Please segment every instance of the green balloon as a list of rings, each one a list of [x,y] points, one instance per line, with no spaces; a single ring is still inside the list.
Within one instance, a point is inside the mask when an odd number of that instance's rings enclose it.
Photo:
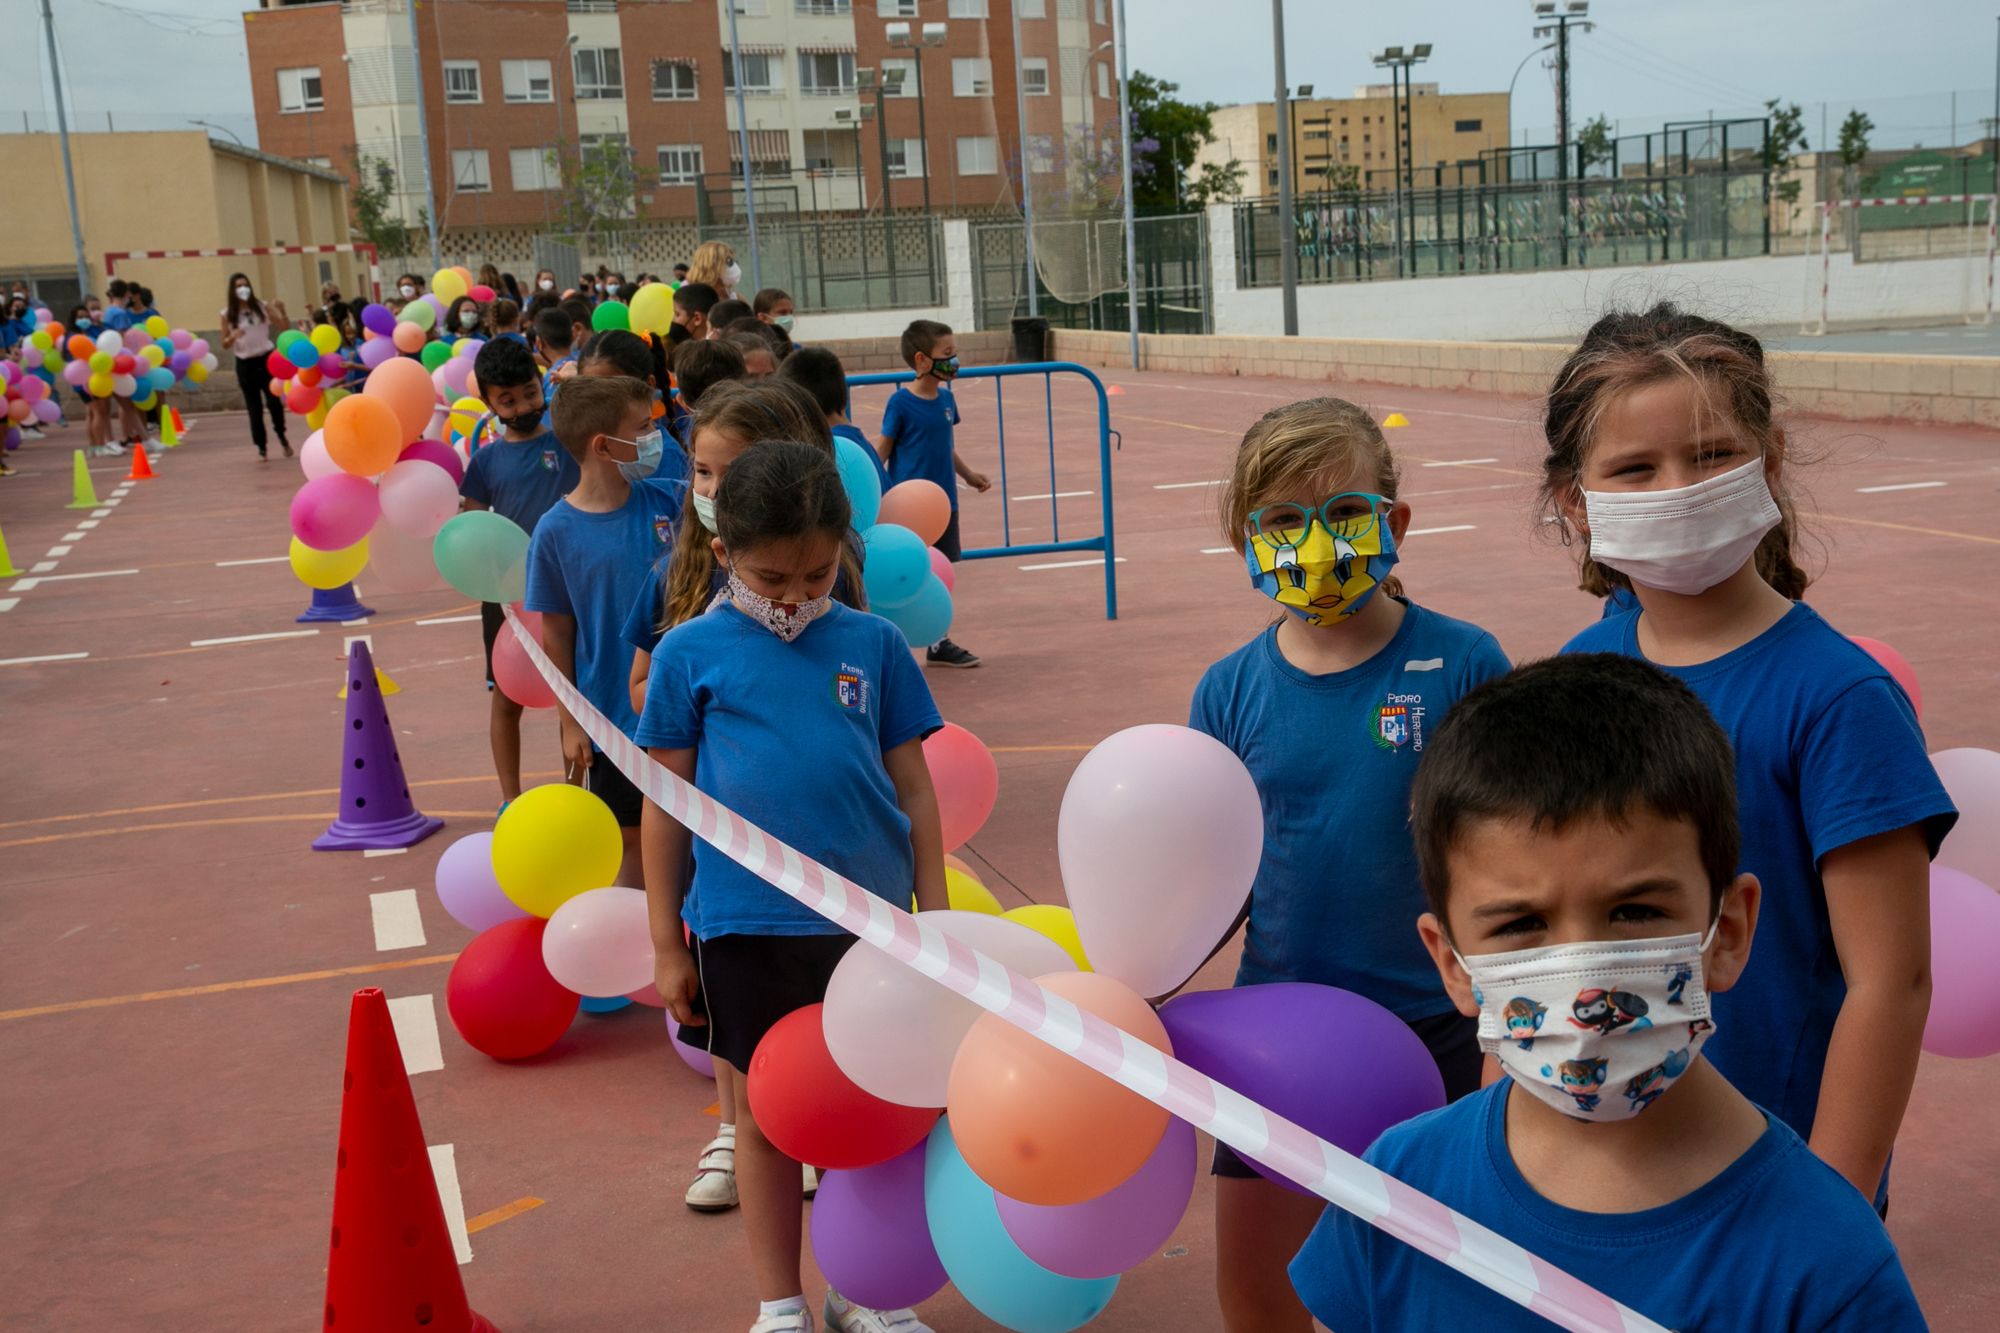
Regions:
[[[275,340],[276,350],[282,352],[306,336],[295,329],[286,329],[278,334]]]
[[[592,312],[592,327],[596,330],[630,330],[630,317],[629,308],[625,302],[610,300],[599,304]]]
[[[451,359],[452,349],[448,344],[434,341],[426,344],[420,354],[420,360],[427,371],[435,371]]]
[[[518,524],[488,509],[462,512],[446,522],[435,535],[433,553],[438,570],[451,586],[465,596],[485,602],[509,603],[521,600],[525,594],[525,575],[529,536]]]

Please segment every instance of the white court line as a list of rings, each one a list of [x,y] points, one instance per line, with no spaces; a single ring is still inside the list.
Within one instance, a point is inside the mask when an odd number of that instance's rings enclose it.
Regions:
[[[104,501],[104,507],[109,508],[114,507],[121,503],[123,495],[114,495],[113,497]]]
[[[82,531],[75,531],[65,535],[61,540],[67,543],[73,543],[82,540],[86,533]]]
[[[98,526],[101,520],[97,516],[90,519],[78,522],[76,526],[81,531],[87,531],[93,529]]]
[[[1199,553],[1203,555],[1232,554],[1237,553],[1238,548],[1228,547],[1223,547],[1219,548],[1203,548]]]
[[[108,516],[111,511],[107,508],[98,508],[93,510],[91,516],[93,520],[100,519]]]
[[[377,950],[384,951],[419,947],[427,943],[415,888],[375,893],[370,895],[371,915]]]
[[[407,1073],[412,1075],[441,1069],[443,1065],[434,997],[427,993],[388,1000],[388,1007]]]
[[[289,562],[289,554],[276,556],[247,559],[229,560],[217,562],[215,567],[222,568]]]
[[[113,576],[136,575],[141,570],[134,568],[132,569],[104,570],[67,574],[43,576],[40,582],[78,580]]]
[[[0,614],[9,611],[19,604],[19,598],[0,598]]]
[[[1095,494],[1094,490],[1079,490],[1075,491],[1021,495],[1010,497],[1010,501],[1015,503],[1039,501],[1044,501],[1054,499],[1087,497]]]
[[[73,653],[26,657],[0,660],[0,666],[20,665],[79,660],[89,658],[89,652],[78,652]]]
[[[457,1261],[461,1265],[469,1263],[472,1257],[465,1221],[463,1200],[455,1164],[454,1146],[450,1144],[431,1145],[428,1150],[432,1168],[450,1232]]]
[[[1491,457],[1470,459],[1428,462],[1422,464],[1422,468],[1441,468],[1480,465],[1498,463],[1499,459]]]
[[[1017,567],[1022,571],[1034,571],[1089,567],[1101,567],[1104,563],[1104,558],[1100,556],[1087,559],[1023,565]],[[1115,563],[1127,563],[1126,557],[1118,557]]]
[[[1409,530],[1405,536],[1421,536],[1475,530],[1477,525],[1453,525],[1430,528]]]
[[[1206,481],[1160,484],[1154,485],[1153,490],[1168,490],[1189,489],[1225,485],[1227,480],[1212,480]]]
[[[344,627],[349,627],[364,626],[370,623],[369,617],[362,617],[357,619],[348,621],[340,622]],[[356,595],[358,598],[359,594],[357,589]]]
[[[431,626],[471,622],[481,620],[483,615],[476,613],[472,614],[436,618],[420,619],[414,622],[417,626]]]
[[[225,637],[191,641],[189,647],[217,646],[252,642],[278,640],[318,635],[319,629],[309,629]]]
[[[401,847],[397,848],[369,849],[363,852],[364,859],[407,854],[408,848]]]
[[[35,575],[43,575],[56,568],[58,563],[54,560],[43,560],[32,565],[29,572]]]
[[[19,579],[11,585],[10,591],[23,592],[31,590],[41,582],[40,578],[24,577]]]
[[[1857,493],[1870,494],[1946,487],[1949,483],[1942,481],[1917,482],[1863,487],[1857,488]]]

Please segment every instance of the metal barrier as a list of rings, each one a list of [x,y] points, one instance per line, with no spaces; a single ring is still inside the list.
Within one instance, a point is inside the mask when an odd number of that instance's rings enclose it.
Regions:
[[[1089,368],[1069,362],[1039,362],[964,369],[955,382],[994,379],[1000,458],[998,484],[1002,502],[1003,541],[1000,546],[964,550],[961,559],[968,560],[1078,552],[1102,552],[1107,619],[1117,619],[1114,524],[1111,457],[1112,452],[1108,400],[1103,383]],[[1063,541],[1060,535],[1060,487],[1057,483],[1052,376],[1058,373],[1079,375],[1090,385],[1096,396],[1102,535]],[[1052,541],[1017,545],[1012,542],[1003,380],[1033,374],[1043,378]],[[912,371],[848,375],[849,388],[910,383],[917,377]]]

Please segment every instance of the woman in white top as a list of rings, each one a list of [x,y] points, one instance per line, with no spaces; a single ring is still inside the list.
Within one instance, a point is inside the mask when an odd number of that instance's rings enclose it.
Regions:
[[[261,460],[268,459],[264,412],[268,410],[285,458],[294,456],[287,438],[284,402],[268,391],[273,378],[266,361],[275,348],[275,332],[289,325],[283,302],[275,300],[268,303],[258,301],[248,276],[238,272],[230,277],[227,307],[221,312],[221,344],[234,354],[236,375],[247,407],[252,438]]]

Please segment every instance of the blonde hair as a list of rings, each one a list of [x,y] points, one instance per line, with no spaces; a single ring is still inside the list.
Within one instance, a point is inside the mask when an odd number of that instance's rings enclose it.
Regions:
[[[1231,547],[1240,547],[1246,538],[1251,513],[1267,505],[1290,502],[1311,508],[1328,498],[1330,487],[1359,472],[1368,475],[1375,492],[1392,501],[1398,496],[1400,468],[1378,425],[1367,411],[1353,403],[1331,396],[1293,402],[1267,412],[1246,431],[1222,498],[1222,532]],[[1400,580],[1392,574],[1381,582],[1381,590],[1392,597],[1404,594]]]
[[[733,248],[723,242],[709,241],[699,245],[691,257],[687,282],[707,284],[715,290],[719,297],[728,297],[732,292],[723,274],[734,257]]]

